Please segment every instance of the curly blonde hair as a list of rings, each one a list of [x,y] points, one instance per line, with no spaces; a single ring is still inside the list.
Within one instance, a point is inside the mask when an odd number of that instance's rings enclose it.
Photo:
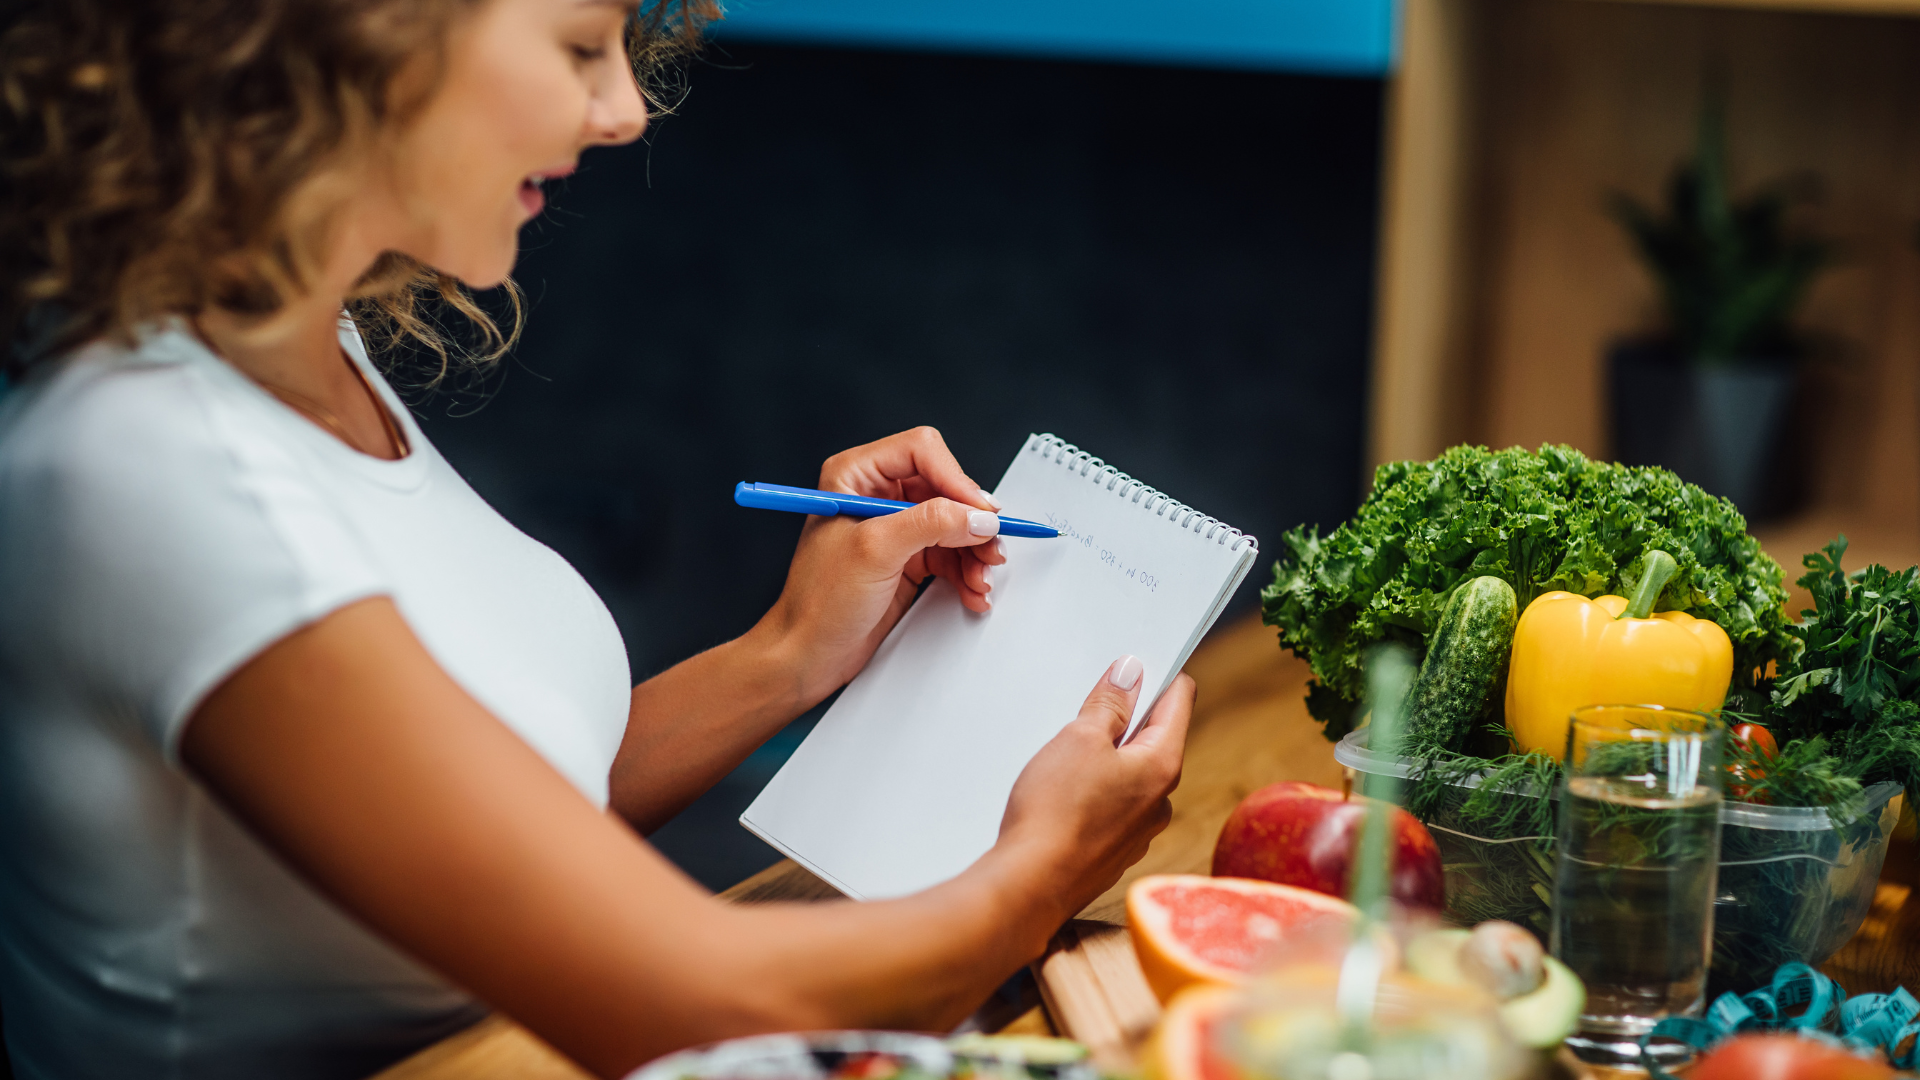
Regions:
[[[487,0],[16,0],[21,6],[0,25],[0,339],[11,374],[96,337],[127,339],[140,324],[164,315],[192,316],[214,308],[267,320],[311,279],[329,217],[343,201],[335,165],[386,124],[405,120],[429,94],[399,90],[395,77],[409,59],[425,55],[437,65],[453,22]],[[388,253],[356,284],[348,309],[379,347],[410,342],[438,356],[443,374],[456,354],[485,362],[503,354],[517,338],[522,312],[518,291],[508,286],[512,321],[502,329],[457,279],[397,253]],[[720,15],[716,0],[649,0],[630,20],[630,53],[655,111],[667,111],[678,95],[677,62],[696,46],[704,23]],[[427,307],[436,298],[471,322],[479,347],[458,350]]]

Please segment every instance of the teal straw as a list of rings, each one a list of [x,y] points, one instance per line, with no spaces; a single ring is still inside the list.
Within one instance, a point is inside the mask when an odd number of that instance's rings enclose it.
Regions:
[[[1361,774],[1361,790],[1370,800],[1363,823],[1348,898],[1362,912],[1366,922],[1383,918],[1390,874],[1390,812],[1397,803],[1403,783],[1400,777],[1381,774]],[[1369,746],[1385,754],[1398,744],[1404,708],[1416,670],[1405,647],[1388,644],[1372,650],[1367,667],[1368,695],[1371,705]]]
[[[1391,815],[1402,783],[1398,777],[1362,774],[1361,791],[1368,799],[1349,885],[1349,899],[1360,911],[1351,943],[1342,964],[1336,995],[1336,1009],[1341,1019],[1341,1045],[1343,1052],[1361,1054],[1371,1044],[1373,1009],[1385,963],[1375,933],[1387,914],[1391,850]],[[1403,709],[1416,671],[1406,648],[1390,644],[1375,648],[1368,656],[1367,673],[1371,712],[1369,746],[1382,750],[1398,745]]]

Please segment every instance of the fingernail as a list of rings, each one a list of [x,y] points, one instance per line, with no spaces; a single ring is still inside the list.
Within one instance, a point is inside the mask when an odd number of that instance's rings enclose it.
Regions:
[[[968,516],[969,533],[975,536],[994,536],[998,534],[1001,522],[996,514],[986,511],[969,511]]]
[[[987,590],[991,590],[992,586],[992,571],[991,567],[983,566],[981,576],[983,587]]]
[[[1002,504],[993,495],[984,489],[979,489],[978,494],[979,498],[995,511],[1001,510]]]
[[[1111,666],[1108,677],[1111,684],[1117,688],[1124,690],[1132,690],[1140,681],[1144,672],[1143,662],[1137,656],[1127,655],[1119,659]]]

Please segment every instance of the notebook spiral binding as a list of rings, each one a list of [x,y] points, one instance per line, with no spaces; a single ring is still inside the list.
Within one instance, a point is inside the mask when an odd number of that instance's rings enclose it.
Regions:
[[[1028,449],[1104,486],[1108,490],[1205,539],[1212,540],[1236,552],[1249,547],[1258,553],[1257,539],[1164,494],[1058,437],[1050,433],[1032,436]]]

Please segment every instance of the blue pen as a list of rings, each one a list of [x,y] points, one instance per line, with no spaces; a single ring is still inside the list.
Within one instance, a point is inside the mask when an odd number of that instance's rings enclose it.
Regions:
[[[737,504],[746,507],[825,516],[842,515],[865,518],[891,514],[913,507],[913,503],[763,483],[740,482],[735,486],[734,499]],[[1000,536],[1036,538],[1054,538],[1060,536],[1057,530],[1036,522],[1000,515]]]

